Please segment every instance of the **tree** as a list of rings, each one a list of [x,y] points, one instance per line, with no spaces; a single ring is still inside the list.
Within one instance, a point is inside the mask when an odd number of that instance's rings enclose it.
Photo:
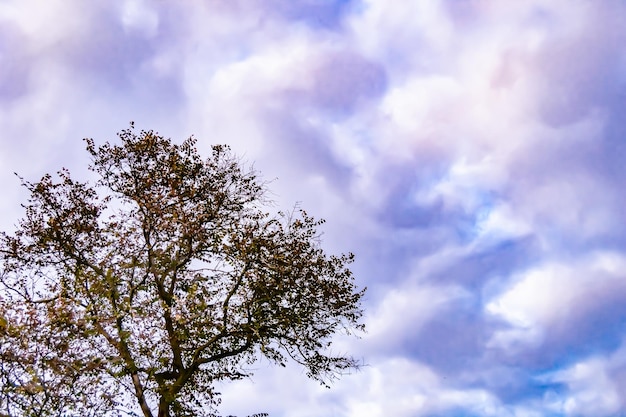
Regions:
[[[116,415],[171,416],[212,415],[219,401],[215,382],[242,378],[251,374],[250,366],[261,357],[283,366],[291,360],[305,366],[308,376],[324,384],[359,365],[352,357],[331,354],[331,337],[338,332],[352,333],[363,330],[360,302],[364,290],[357,290],[349,267],[354,255],[328,256],[320,246],[318,228],[322,223],[303,211],[269,214],[266,186],[253,170],[244,168],[227,146],[213,146],[210,158],[201,160],[192,137],[178,145],[150,130],[137,133],[132,126],[118,134],[120,142],[97,147],[92,139],[85,140],[92,162],[89,168],[99,179],[93,184],[73,180],[65,168],[58,173],[58,180],[47,174],[38,182],[21,181],[31,194],[15,233],[0,233],[0,416],[89,416]]]

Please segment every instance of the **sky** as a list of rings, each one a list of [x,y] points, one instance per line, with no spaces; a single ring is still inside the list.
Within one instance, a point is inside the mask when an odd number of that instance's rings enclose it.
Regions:
[[[87,176],[83,137],[103,143],[134,121],[138,129],[152,129],[179,142],[193,134],[200,152],[207,155],[211,144],[227,143],[268,180],[277,207],[289,209],[297,203],[315,217],[325,218],[323,245],[329,253],[354,252],[356,284],[369,287],[364,304],[367,332],[360,338],[337,338],[334,349],[360,357],[367,366],[324,389],[296,365],[277,369],[261,361],[253,378],[221,386],[223,415],[268,412],[271,417],[443,417],[626,416],[626,162],[626,2],[619,0],[262,0],[0,0],[0,227],[7,231],[22,215],[20,204],[27,197],[13,171],[32,181],[66,166],[76,177]]]

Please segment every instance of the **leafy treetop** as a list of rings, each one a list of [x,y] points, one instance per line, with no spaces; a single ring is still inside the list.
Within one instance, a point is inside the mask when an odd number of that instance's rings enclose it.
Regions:
[[[21,181],[31,194],[15,234],[0,233],[0,416],[89,416],[116,415],[171,416],[212,415],[219,400],[214,384],[223,380],[234,380],[250,375],[250,365],[262,356],[283,367],[290,359],[306,367],[308,376],[324,383],[359,364],[351,357],[331,354],[331,338],[335,333],[362,330],[360,301],[364,292],[357,290],[348,266],[354,255],[327,255],[320,246],[317,229],[322,223],[301,210],[273,215],[267,212],[266,187],[252,170],[245,169],[227,146],[215,145],[208,160],[200,158],[193,137],[178,145],[152,131],[137,132],[132,127],[119,133],[119,144],[106,143],[98,147],[91,138],[85,141],[92,160],[90,168],[99,178],[96,184],[74,181],[67,170],[60,170],[57,181],[47,174],[38,182]]]

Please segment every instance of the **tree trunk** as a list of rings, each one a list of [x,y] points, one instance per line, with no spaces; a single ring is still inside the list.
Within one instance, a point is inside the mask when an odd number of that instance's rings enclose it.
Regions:
[[[158,416],[159,417],[170,417],[170,407],[171,403],[166,400],[164,396],[161,396],[159,403]]]

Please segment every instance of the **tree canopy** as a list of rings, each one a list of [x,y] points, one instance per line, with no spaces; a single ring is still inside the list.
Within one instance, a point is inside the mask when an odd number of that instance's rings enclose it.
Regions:
[[[329,255],[321,247],[318,229],[322,223],[301,210],[271,213],[266,184],[224,145],[213,146],[210,158],[202,160],[191,137],[178,145],[152,131],[137,132],[132,125],[118,134],[118,141],[97,147],[92,139],[85,139],[95,183],[75,181],[66,169],[35,182],[21,181],[31,194],[15,232],[0,234],[0,416],[95,416],[112,415],[174,416],[213,415],[219,402],[216,382],[243,378],[251,374],[251,365],[261,357],[283,366],[292,360],[304,366],[308,376],[326,384],[340,374],[358,366],[356,359],[330,351],[333,334],[363,331],[361,301],[364,290],[358,290],[349,267],[353,254]]]

